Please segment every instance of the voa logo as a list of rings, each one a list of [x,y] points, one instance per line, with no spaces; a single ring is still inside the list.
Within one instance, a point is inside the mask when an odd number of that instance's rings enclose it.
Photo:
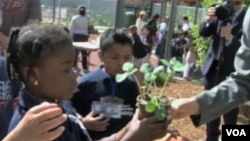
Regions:
[[[245,130],[243,129],[226,129],[226,132],[228,136],[247,136]]]

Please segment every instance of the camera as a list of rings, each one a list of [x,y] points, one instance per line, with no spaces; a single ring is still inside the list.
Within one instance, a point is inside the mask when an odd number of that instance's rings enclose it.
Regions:
[[[227,2],[225,4],[221,5],[213,6],[216,8],[215,17],[216,15],[218,19],[224,21],[226,21],[230,19],[231,16],[232,18],[234,13],[233,4],[233,0],[227,0]]]

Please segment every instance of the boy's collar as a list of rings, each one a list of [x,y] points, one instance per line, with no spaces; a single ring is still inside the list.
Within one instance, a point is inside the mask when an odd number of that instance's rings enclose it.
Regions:
[[[107,73],[105,69],[104,65],[101,65],[98,70],[98,73],[102,75],[100,75],[98,76],[102,79],[112,79],[112,76],[111,78],[110,74]]]

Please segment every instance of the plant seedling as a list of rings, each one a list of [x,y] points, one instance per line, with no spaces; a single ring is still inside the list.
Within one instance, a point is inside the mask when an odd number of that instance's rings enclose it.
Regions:
[[[137,99],[140,105],[143,105],[145,112],[149,115],[155,114],[156,117],[160,120],[164,120],[166,117],[167,113],[167,109],[169,106],[169,101],[167,97],[163,96],[164,89],[168,83],[169,82],[173,80],[175,72],[182,71],[183,71],[184,67],[183,64],[178,61],[174,60],[166,61],[168,60],[161,60],[161,61],[163,65],[160,65],[154,68],[151,65],[147,63],[142,64],[140,68],[139,69],[135,67],[133,63],[129,62],[124,63],[122,68],[124,72],[124,73],[116,75],[116,81],[119,83],[124,81],[128,76],[132,75],[134,78],[137,84],[140,94]],[[141,86],[135,74],[138,70],[142,73],[144,74],[144,78],[143,83],[145,83]],[[151,91],[154,90],[157,86],[157,80],[160,80],[159,79],[163,80],[162,85],[162,87],[160,91]]]

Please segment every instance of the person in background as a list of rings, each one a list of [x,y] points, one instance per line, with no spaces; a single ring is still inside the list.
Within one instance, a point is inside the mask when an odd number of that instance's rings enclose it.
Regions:
[[[183,19],[182,27],[182,31],[187,32],[185,31],[189,31],[192,27],[194,25],[190,22],[188,17],[186,16],[184,16]]]
[[[133,59],[132,61],[134,65],[138,68],[140,68],[143,63],[147,63],[148,60],[147,56],[149,52],[148,51],[150,50],[147,45],[146,43],[145,45],[145,43],[141,41],[141,39],[137,33],[137,29],[135,25],[131,25],[129,28],[129,31],[133,40]],[[139,70],[137,73],[136,71],[136,75],[140,83],[143,84],[143,80],[144,76]]]
[[[225,25],[224,21],[219,19],[216,15],[216,7],[210,7],[207,12],[207,16],[204,19],[200,25],[200,36],[204,37],[208,37],[212,39],[211,43],[209,46],[205,60],[202,69],[202,73],[205,79],[204,87],[206,91],[207,90],[211,89],[218,84],[227,78],[231,73],[235,71],[234,64],[235,55],[241,44],[240,40],[242,36],[242,27],[243,21],[246,11],[244,7],[244,0],[232,0],[232,10],[233,14],[230,16],[229,20]],[[217,141],[220,134],[221,119],[218,118],[208,123],[207,124],[206,132],[207,136],[206,141]],[[224,124],[237,124],[237,118],[240,109],[236,108],[223,115]]]
[[[148,62],[149,64],[150,60],[151,54],[153,47],[154,43],[151,34],[150,36],[151,31],[151,27],[150,27],[146,25],[145,25],[142,30],[142,34],[141,39],[144,45],[146,45],[147,53],[147,54],[144,58],[145,62]]]
[[[184,59],[185,69],[183,73],[183,78],[188,81],[190,81],[192,79],[190,75],[191,75],[192,71],[193,70],[194,70],[196,62],[197,57],[194,44],[193,45],[192,40],[190,40],[188,44],[187,49],[184,49]]]
[[[160,15],[159,14],[155,14],[149,19],[148,23],[143,27],[147,26],[150,32],[149,34],[152,39],[153,43],[153,46],[156,45],[157,41],[156,36],[156,34],[158,30],[158,23],[160,19]]]
[[[145,24],[145,21],[144,20],[146,15],[146,11],[140,11],[139,16],[136,21],[135,25],[137,28],[137,32],[140,36],[142,34],[142,30]]]
[[[140,37],[137,32],[137,27],[135,25],[131,25],[129,28],[129,32],[133,40],[133,63],[138,67],[139,67],[145,62],[147,61],[144,60],[146,56],[148,53],[149,49],[147,45],[143,42],[142,41]]]
[[[3,17],[2,24],[0,30],[0,45],[1,51],[5,51],[8,45],[9,39],[8,37],[11,29],[13,27],[18,27],[26,25],[39,23],[42,17],[41,16],[41,1],[39,0],[0,0],[0,4],[2,12],[2,19]]]
[[[164,18],[160,24],[160,26],[158,32],[159,32],[158,43],[160,43],[162,39],[162,37],[166,37],[167,33],[169,29],[168,30],[169,26],[169,18],[167,17],[168,18]]]
[[[163,59],[164,57],[165,50],[166,46],[166,42],[167,34],[169,26],[168,23],[169,25],[169,19],[168,17],[164,19],[163,18],[162,24],[161,22],[160,27],[158,33],[159,37],[158,35],[158,41],[155,54],[156,54],[156,55],[158,59],[158,64],[161,64],[160,59]]]
[[[78,14],[72,17],[69,27],[69,30],[74,42],[87,42],[89,38],[89,28],[91,25],[90,19],[86,14],[86,7],[82,5],[81,4],[78,8]],[[81,60],[82,65],[83,73],[87,73],[89,72],[88,67],[88,55],[89,55],[87,51],[83,50],[79,51],[77,51],[76,58],[75,66],[77,66],[78,59],[79,53],[77,52],[80,52],[82,57]]]
[[[231,73],[228,77],[217,85],[210,89],[202,92],[194,96],[186,98],[182,98],[174,100],[171,104],[172,108],[172,113],[173,119],[177,119],[191,116],[193,124],[197,127],[209,122],[234,109],[245,103],[245,102],[250,100],[250,62],[249,64],[250,56],[250,6],[246,13],[244,18],[242,30],[241,45],[237,52],[235,56],[234,64],[235,68],[235,72]]]
[[[7,134],[9,123],[14,110],[17,105],[17,101],[19,91],[22,85],[18,82],[10,82],[10,81],[7,75],[6,66],[6,53],[5,53],[8,46],[9,40],[9,34],[12,27],[20,27],[29,24],[38,24],[41,19],[41,1],[39,0],[0,0],[0,24],[1,22],[0,29],[0,126],[0,141]]]
[[[176,33],[177,38],[173,40],[172,53],[172,57],[177,59],[178,61],[183,62],[183,57],[184,49],[185,51],[188,43],[186,39],[185,38],[184,32],[180,31]]]

